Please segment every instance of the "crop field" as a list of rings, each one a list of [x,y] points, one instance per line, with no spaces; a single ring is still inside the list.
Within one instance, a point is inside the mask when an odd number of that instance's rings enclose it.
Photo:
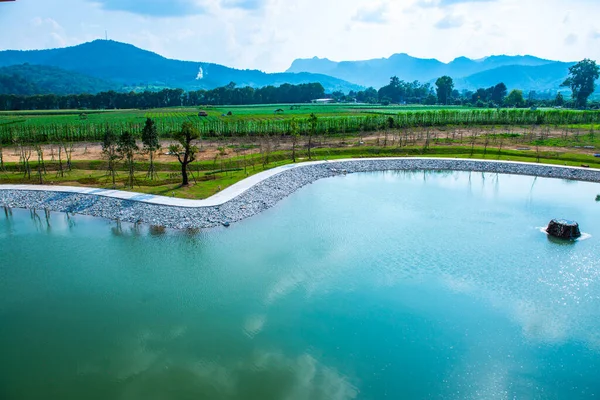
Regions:
[[[457,107],[391,106],[328,104],[275,105],[209,107],[203,108],[171,108],[143,110],[85,111],[76,110],[0,112],[0,143],[3,144],[100,141],[108,129],[119,133],[126,130],[139,135],[147,117],[155,120],[161,137],[168,138],[186,122],[194,123],[204,138],[219,137],[277,135],[291,134],[291,121],[296,120],[299,134],[342,135],[378,131],[396,128],[458,126],[508,125],[513,126],[549,125],[556,126],[591,126],[600,124],[600,111],[542,110],[516,109],[477,109]],[[309,119],[311,114],[317,115],[317,123],[313,126]],[[206,112],[207,116],[198,116],[201,110]]]

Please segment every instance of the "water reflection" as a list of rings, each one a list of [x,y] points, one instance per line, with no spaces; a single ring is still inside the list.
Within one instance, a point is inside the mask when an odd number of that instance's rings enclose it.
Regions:
[[[0,214],[0,237],[4,242],[0,270],[0,388],[8,388],[19,398],[99,398],[323,399],[382,398],[544,398],[583,398],[600,392],[596,379],[600,361],[600,249],[595,231],[600,212],[590,193],[598,193],[597,185],[578,184],[566,190],[561,181],[492,174],[452,172],[398,172],[350,175],[313,183],[259,216],[233,225],[228,230],[180,231],[73,216],[16,210]],[[544,237],[538,228],[554,217],[566,215],[579,221],[593,235],[590,240],[557,243]],[[31,360],[52,360],[52,367],[36,363]],[[36,252],[28,245],[34,237]]]
[[[565,239],[557,238],[553,236],[546,234],[546,236],[549,242],[555,245],[560,246],[572,246],[577,244],[576,240]]]

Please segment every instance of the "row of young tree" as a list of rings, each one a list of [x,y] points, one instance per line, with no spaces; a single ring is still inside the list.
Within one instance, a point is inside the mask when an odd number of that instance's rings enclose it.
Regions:
[[[147,118],[141,134],[142,149],[137,145],[136,134],[126,130],[117,135],[114,131],[108,128],[105,132],[102,144],[102,154],[107,163],[107,172],[112,182],[113,188],[116,187],[117,162],[124,162],[128,174],[127,177],[126,186],[133,188],[135,181],[135,165],[134,158],[136,154],[140,153],[148,156],[149,166],[146,177],[150,180],[155,180],[158,176],[154,161],[155,155],[161,148],[158,132],[154,120]],[[182,186],[189,186],[189,177],[188,168],[196,159],[199,149],[195,144],[201,137],[200,132],[191,122],[185,122],[181,124],[181,129],[173,134],[174,144],[169,145],[168,153],[177,159],[181,167]],[[290,123],[290,135],[292,139],[292,149],[291,158],[294,163],[296,162],[296,154],[300,133],[299,127],[296,119],[292,119]],[[308,120],[310,125],[308,136],[307,154],[310,161],[312,158],[311,148],[313,138],[317,133],[318,116],[311,114]]]
[[[126,186],[133,188],[136,182],[135,173],[135,155],[142,154],[148,157],[149,165],[145,179],[152,180],[158,179],[158,173],[155,164],[156,153],[161,149],[159,134],[154,120],[147,118],[141,133],[129,130],[123,130],[118,133],[107,125],[101,142],[103,158],[106,162],[106,169],[107,175],[115,189],[117,172],[124,165],[127,174]],[[188,166],[196,160],[198,149],[193,142],[200,139],[201,135],[195,126],[189,122],[184,122],[179,130],[173,133],[174,144],[169,145],[168,153],[179,161],[181,167],[182,185],[189,185]],[[37,170],[40,185],[45,182],[43,176],[48,173],[44,159],[44,149],[40,143],[31,143],[21,142],[16,145],[19,153],[19,164],[25,178],[31,179],[31,167],[30,160],[33,152],[37,153]],[[66,171],[72,171],[73,165],[72,160],[73,146],[72,142],[59,141],[57,144],[58,154],[57,176],[64,177]],[[0,144],[0,171],[6,172],[2,148]],[[66,157],[66,167],[63,163],[63,156]],[[137,144],[141,136],[141,147]],[[52,160],[54,160],[54,151],[52,151]]]
[[[161,148],[158,131],[154,121],[148,117],[141,133],[142,149],[138,146],[135,133],[124,129],[119,135],[109,128],[106,129],[102,143],[102,154],[107,163],[107,170],[114,188],[116,185],[117,163],[121,161],[125,163],[126,169],[128,174],[126,184],[129,188],[135,185],[135,167],[134,156],[139,153],[148,155],[149,165],[146,178],[152,180],[157,179],[157,172],[154,161],[156,152]],[[189,184],[188,171],[188,165],[195,161],[198,149],[192,142],[200,138],[200,133],[190,122],[182,123],[181,129],[173,134],[173,138],[177,143],[169,145],[169,154],[177,158],[181,166],[182,182],[184,186]]]
[[[295,85],[285,84],[278,87],[268,86],[260,88],[244,87],[237,87],[233,82],[228,85],[210,90],[202,90],[185,92],[181,89],[165,89],[154,92],[150,91],[121,93],[113,91],[103,92],[97,94],[57,95],[52,94],[44,95],[25,96],[0,94],[0,110],[8,111],[19,110],[85,109],[140,109],[189,106],[214,105],[270,104],[285,103],[306,103],[325,96],[325,91],[321,83],[311,83]]]

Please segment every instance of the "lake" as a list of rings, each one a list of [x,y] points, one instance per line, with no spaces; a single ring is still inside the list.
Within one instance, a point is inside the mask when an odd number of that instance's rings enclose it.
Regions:
[[[600,397],[600,204],[594,200],[600,189],[598,184],[519,176],[460,172],[389,172],[355,174],[320,180],[300,190],[262,214],[225,228],[202,231],[176,231],[117,223],[89,217],[21,210],[0,211],[0,399],[336,399],[584,399]],[[541,229],[554,217],[579,221],[584,240],[568,242],[550,239]]]

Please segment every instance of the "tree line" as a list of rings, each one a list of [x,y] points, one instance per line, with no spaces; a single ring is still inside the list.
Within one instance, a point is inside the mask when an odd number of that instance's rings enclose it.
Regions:
[[[111,91],[94,94],[85,94],[60,96],[55,94],[30,96],[8,95],[0,95],[0,110],[99,109],[133,109],[212,105],[238,105],[253,104],[304,103],[326,96],[323,86],[319,83],[311,83],[295,85],[283,84],[279,87],[269,86],[260,88],[238,87],[232,82],[225,86],[209,90],[202,90],[186,92],[182,89],[165,89],[154,92],[150,91],[122,93]],[[455,88],[453,79],[447,75],[437,79],[434,86],[428,83],[406,82],[396,76],[390,77],[390,83],[377,90],[371,87],[361,91],[351,91],[347,94],[337,91],[328,96],[336,101],[345,102],[376,103],[386,105],[393,103],[398,104],[451,105],[475,106],[480,108],[548,106],[570,106],[574,108],[586,108],[589,97],[596,89],[595,81],[600,77],[600,69],[595,61],[586,59],[569,68],[569,76],[561,86],[570,88],[572,93],[570,104],[559,91],[554,99],[538,99],[535,92],[530,92],[526,99],[522,90],[514,89],[509,93],[506,85],[501,82],[488,88],[480,88],[475,91],[464,90],[460,92]]]
[[[283,84],[278,87],[268,86],[260,88],[244,87],[238,87],[233,82],[225,86],[209,90],[202,90],[186,92],[182,89],[165,89],[158,91],[131,92],[125,93],[110,91],[93,94],[59,95],[52,94],[27,96],[0,94],[0,111],[31,110],[78,109],[142,109],[172,107],[211,105],[277,104],[282,103],[306,103],[325,96],[325,91],[321,83],[311,83],[295,85],[289,84]]]
[[[521,90],[515,89],[508,94],[506,84],[500,83],[487,89],[481,88],[474,92],[463,91],[462,95],[455,90],[452,78],[448,76],[444,76],[437,79],[435,84],[437,88],[436,95],[438,104],[462,104],[470,99],[471,105],[482,107],[486,105],[496,107],[506,106],[511,107],[522,107],[535,105],[535,92],[530,92],[527,101]],[[568,77],[560,86],[571,89],[572,95],[571,106],[575,108],[586,108],[589,97],[594,93],[596,87],[595,82],[600,76],[600,69],[594,60],[585,59],[570,67]],[[545,103],[541,105],[548,105],[563,106],[567,104],[562,94],[558,92],[552,104]]]
[[[385,105],[393,103],[400,104],[445,105],[467,106],[483,108],[512,107],[519,108],[537,106],[570,106],[574,108],[585,108],[589,97],[596,90],[595,82],[599,77],[599,68],[593,60],[586,59],[569,68],[569,76],[561,86],[570,88],[572,92],[572,99],[570,104],[559,91],[552,99],[547,95],[542,95],[531,90],[526,96],[522,90],[514,89],[509,93],[506,85],[502,82],[487,88],[479,88],[475,91],[467,90],[460,91],[455,88],[453,79],[449,76],[443,76],[437,79],[434,85],[403,81],[396,76],[390,77],[390,83],[377,91],[372,87],[365,90],[356,92],[352,91],[347,94],[340,92],[335,92],[331,94],[335,100],[345,102],[355,102],[377,103]]]

